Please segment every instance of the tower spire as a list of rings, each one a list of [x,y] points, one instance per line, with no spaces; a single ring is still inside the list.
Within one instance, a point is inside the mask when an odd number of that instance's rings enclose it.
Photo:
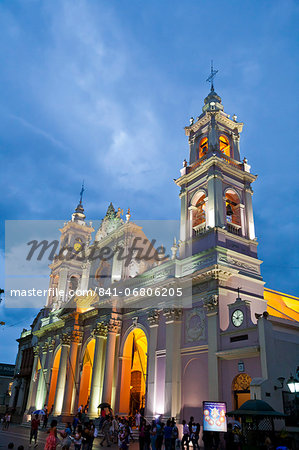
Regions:
[[[213,60],[211,60],[211,72],[209,76],[206,81],[211,83],[211,92],[215,91],[214,90],[214,79],[215,77],[218,72],[218,70],[214,70],[213,65]]]
[[[81,223],[84,222],[86,215],[85,217],[82,201],[84,191],[86,190],[84,186],[84,180],[83,180],[81,189],[80,194],[80,200],[78,205],[75,210],[75,211],[72,215],[72,221],[76,221],[76,222],[80,221]]]
[[[80,202],[79,202],[82,206],[82,202],[83,194],[85,190],[84,184],[84,180],[83,180],[81,189],[80,194]]]

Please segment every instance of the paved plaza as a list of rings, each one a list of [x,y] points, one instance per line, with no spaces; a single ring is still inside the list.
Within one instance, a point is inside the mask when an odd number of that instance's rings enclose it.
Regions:
[[[29,442],[30,428],[25,426],[17,425],[12,424],[8,431],[0,429],[0,449],[7,449],[8,444],[13,441],[14,445],[14,450],[18,450],[17,449],[19,445],[23,445],[25,450],[29,449]],[[38,447],[31,446],[32,450],[34,447],[39,450],[43,450],[46,442],[47,434],[44,430],[40,430],[38,436]],[[101,447],[99,443],[101,438],[95,438],[93,446],[93,450],[104,449],[106,447]],[[138,442],[134,442],[130,444],[130,449],[137,450]],[[114,445],[109,448],[114,449],[118,449],[117,445]],[[57,446],[57,450],[62,447]],[[73,449],[74,445],[70,448]]]

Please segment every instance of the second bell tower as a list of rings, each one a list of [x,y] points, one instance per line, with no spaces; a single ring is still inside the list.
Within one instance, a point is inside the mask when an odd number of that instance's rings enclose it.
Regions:
[[[232,118],[224,112],[221,98],[214,90],[213,85],[211,91],[205,99],[201,114],[196,121],[191,117],[189,126],[185,127],[185,132],[189,139],[189,146],[190,150],[189,163],[185,160],[180,176],[175,182],[181,189],[180,195],[181,201],[181,231],[180,238],[182,242],[182,257],[204,250],[213,245],[227,246],[247,255],[256,257],[256,241],[252,203],[252,192],[251,183],[256,180],[256,176],[250,173],[250,167],[245,158],[241,162],[239,143],[243,123],[238,122],[235,114]]]

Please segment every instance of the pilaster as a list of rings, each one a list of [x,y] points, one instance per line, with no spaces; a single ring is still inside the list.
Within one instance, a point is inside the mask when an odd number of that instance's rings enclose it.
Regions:
[[[31,407],[35,407],[35,403],[36,397],[35,399],[36,391],[36,380],[34,379],[36,372],[39,357],[39,353],[40,349],[38,345],[36,345],[33,349],[34,358],[31,376],[30,380],[30,384],[28,397],[26,409],[25,413],[26,415],[30,411]]]
[[[70,343],[71,343],[70,347],[68,369],[68,374],[67,379],[65,385],[63,401],[62,410],[62,415],[68,415],[72,413],[71,409],[73,392],[74,384],[75,384],[77,359],[78,353],[78,348],[82,341],[83,333],[79,330],[76,329],[71,332],[70,337]]]
[[[146,411],[147,417],[154,417],[155,413],[156,405],[156,394],[155,390],[156,380],[156,354],[158,333],[159,317],[159,312],[155,310],[150,313],[147,318],[149,324],[150,330],[149,340],[148,355],[147,385]]]
[[[111,319],[107,325],[107,330],[108,332],[107,337],[107,341],[105,363],[104,378],[102,398],[102,402],[106,402],[111,404],[111,400],[113,377],[113,370],[115,358],[116,342],[116,336],[119,332],[121,323],[118,319]]]
[[[181,357],[180,353],[181,343],[181,331],[182,309],[178,308],[172,308],[164,310],[163,314],[166,320],[166,358],[165,381],[165,389],[164,412],[164,417],[174,417],[178,420],[179,419],[181,404]]]
[[[209,390],[209,400],[214,401],[219,401],[219,379],[218,358],[216,354],[218,350],[218,299],[218,295],[212,294],[207,296],[204,300],[204,306],[206,310],[206,313],[208,325],[208,368]]]
[[[53,412],[53,415],[56,416],[61,414],[63,402],[65,387],[66,380],[67,364],[71,340],[70,335],[65,332],[61,337],[61,344],[62,344],[60,361],[57,379],[56,391],[55,396]]]
[[[93,335],[96,341],[95,346],[94,360],[93,367],[90,396],[89,415],[92,418],[97,417],[98,413],[98,406],[100,402],[101,388],[101,384],[103,376],[103,360],[104,342],[107,336],[108,331],[106,325],[102,322],[98,323],[93,331]]]

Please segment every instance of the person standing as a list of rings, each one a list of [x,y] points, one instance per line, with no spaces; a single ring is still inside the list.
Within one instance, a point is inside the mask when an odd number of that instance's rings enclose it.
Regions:
[[[47,428],[48,418],[48,413],[46,410],[45,413],[43,417],[43,424],[42,428],[45,429]]]
[[[111,446],[110,441],[110,436],[111,420],[109,416],[108,416],[104,422],[102,426],[102,431],[104,436],[103,437],[102,442],[101,440],[100,444],[102,447],[105,440],[107,444],[107,447],[109,447]]]
[[[156,421],[154,420],[152,420],[152,423],[150,433],[151,448],[152,450],[156,450],[156,444],[157,434],[157,430]]]
[[[77,413],[73,420],[72,425],[73,430],[73,434],[75,434],[77,426],[78,426],[79,422],[78,414]]]
[[[35,447],[37,447],[37,442],[38,428],[40,424],[40,420],[38,419],[38,415],[36,415],[32,418],[31,422],[30,437],[29,443],[29,447],[31,447],[32,440],[34,439],[35,443]]]
[[[176,441],[177,441],[179,435],[177,426],[176,425],[175,420],[173,417],[171,423],[172,431],[171,446],[172,450],[175,450],[176,445]]]
[[[140,450],[144,450],[145,436],[145,424],[146,424],[144,419],[141,419],[140,425],[139,428],[139,448]]]
[[[183,427],[183,436],[181,444],[183,450],[186,442],[186,446],[187,450],[189,450],[189,440],[190,434],[189,427],[186,422],[185,420],[182,421]]]
[[[141,415],[139,411],[137,411],[135,415],[135,424],[138,429],[139,429],[141,420]]]
[[[56,450],[57,440],[57,420],[52,420],[50,430],[48,431],[49,435],[47,438],[44,450]]]
[[[171,450],[172,442],[172,432],[171,421],[172,420],[168,419],[165,427],[164,428],[164,436],[165,450]]]
[[[8,413],[6,415],[5,425],[5,429],[8,430],[9,428],[10,423],[11,419],[11,415],[12,414]]]
[[[163,442],[163,431],[162,424],[160,418],[159,418],[156,424],[156,436],[157,434],[156,443],[156,448],[157,450],[161,450]]]
[[[80,425],[79,424],[75,431],[73,437],[74,449],[77,450],[81,450],[82,438],[82,429]]]

